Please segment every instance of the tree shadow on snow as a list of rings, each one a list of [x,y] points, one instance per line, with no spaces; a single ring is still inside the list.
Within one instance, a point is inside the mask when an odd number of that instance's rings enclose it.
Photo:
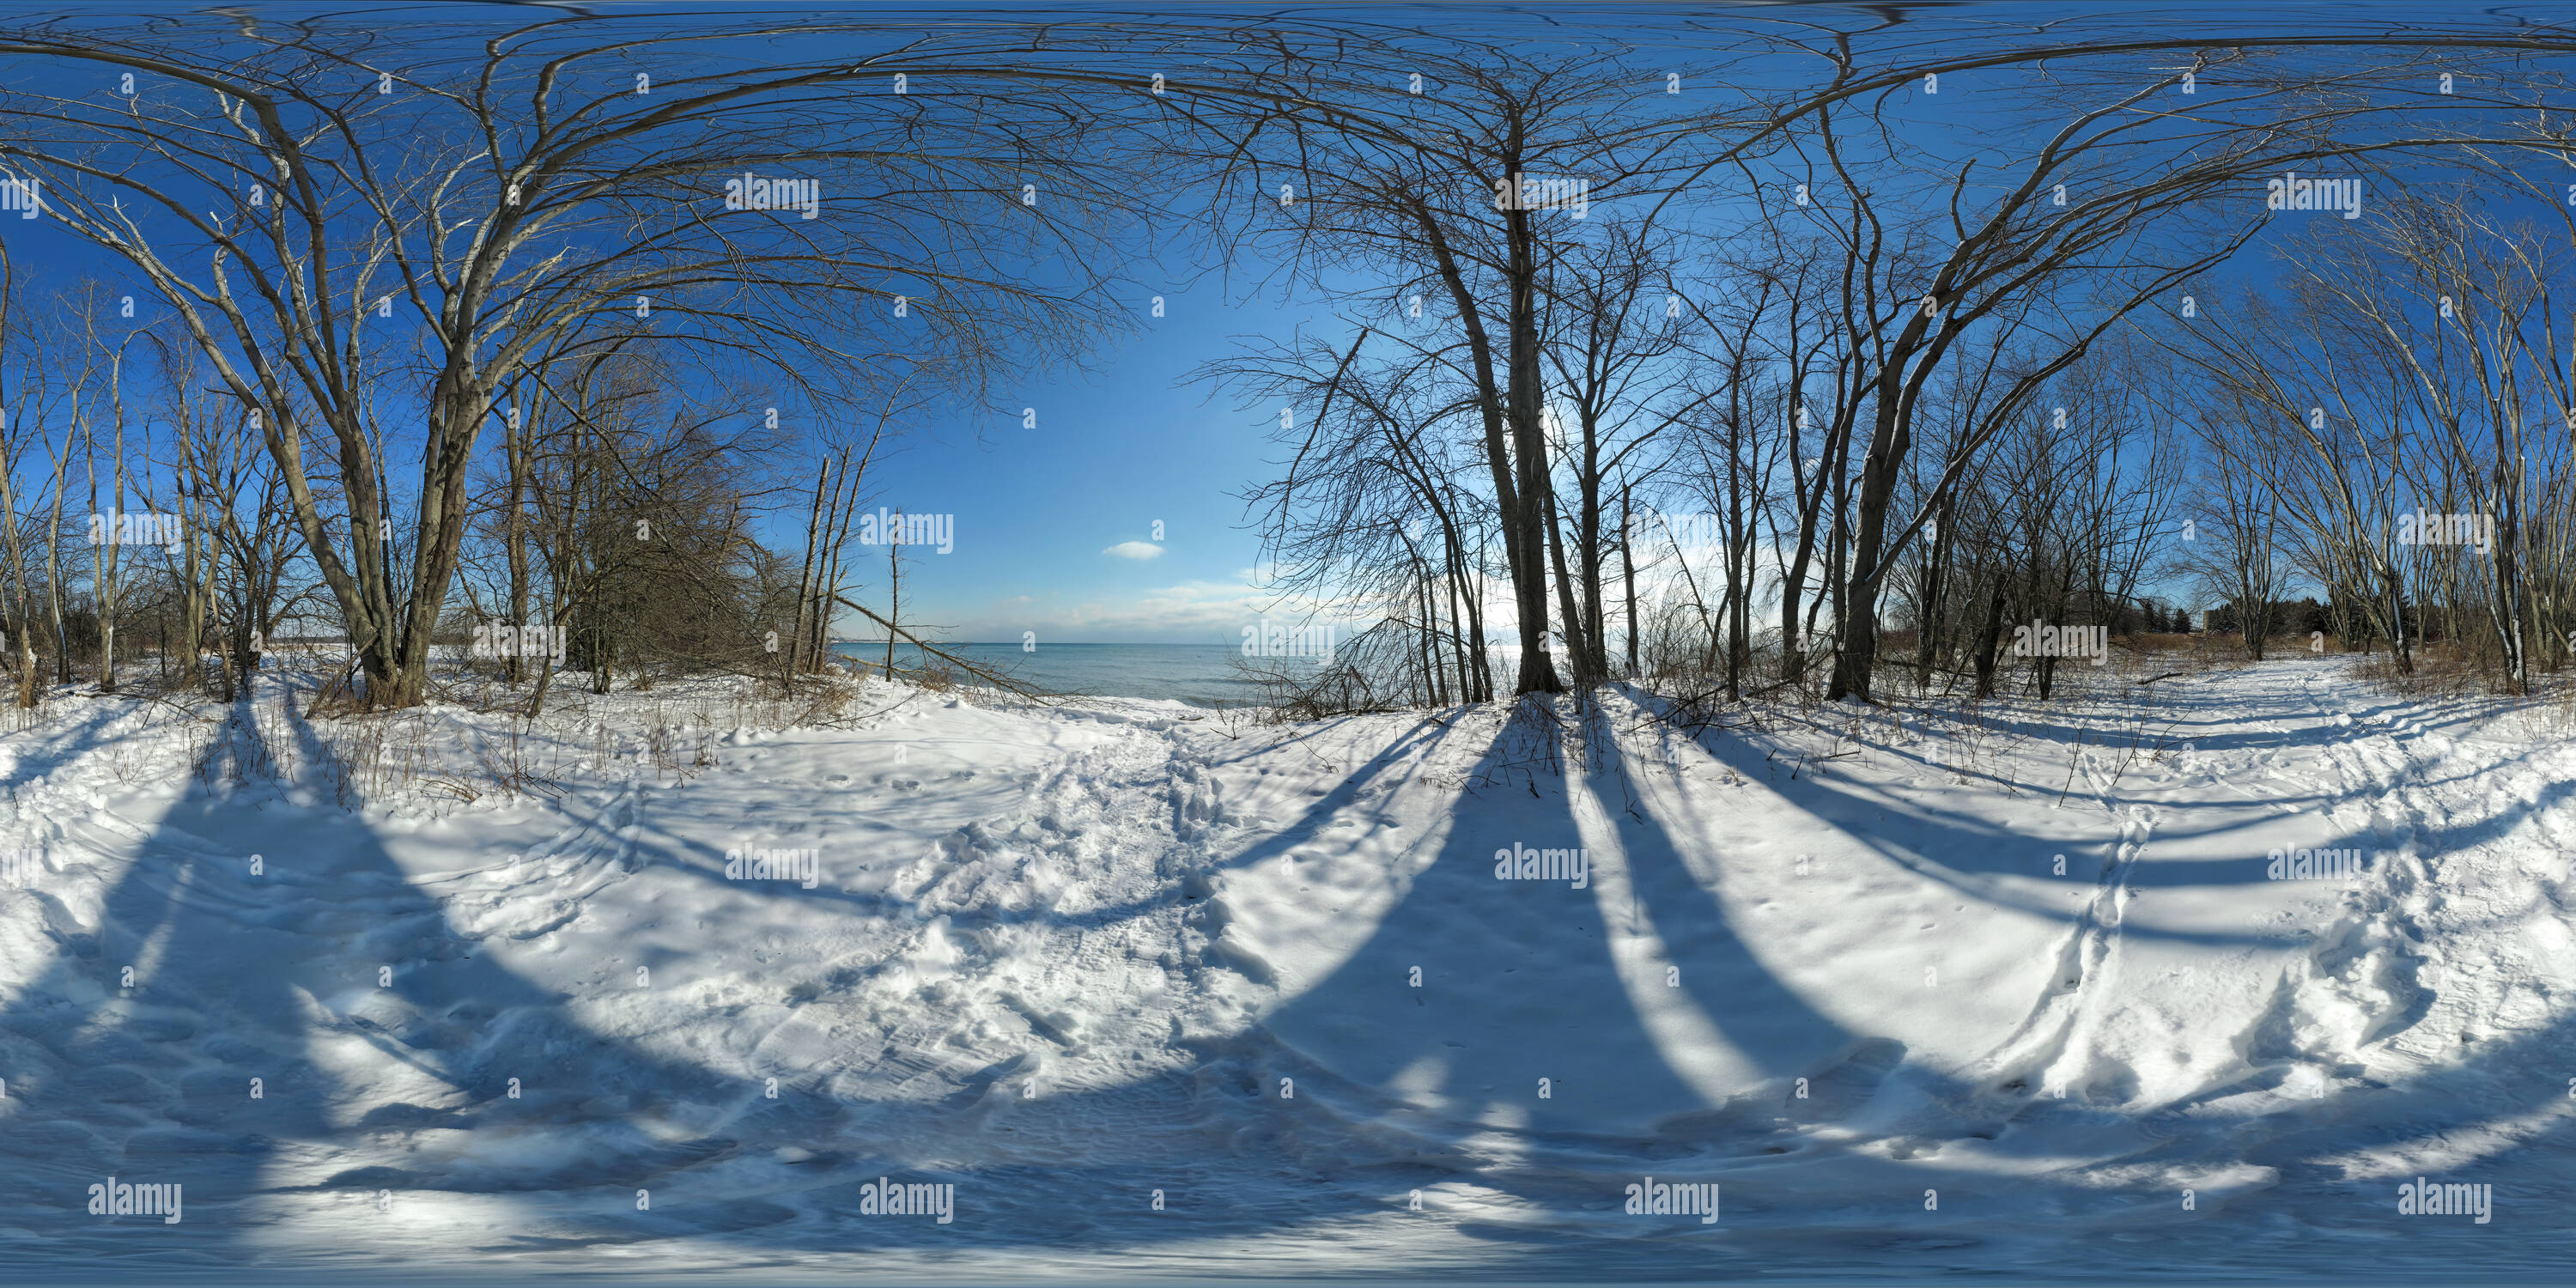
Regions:
[[[430,1194],[483,1196],[511,1207],[510,1231],[450,1250],[459,1257],[518,1253],[559,1269],[599,1246],[691,1238],[690,1254],[754,1265],[825,1265],[856,1251],[1125,1257],[1205,1274],[1208,1238],[1286,1236],[1359,1217],[1436,1222],[1464,1240],[1442,1265],[1599,1276],[1611,1268],[1686,1274],[1763,1245],[1758,1216],[1649,1239],[1591,1237],[1638,1175],[1687,1180],[1795,1147],[1800,1127],[1862,1115],[1903,1068],[1908,1093],[2009,1122],[2010,1099],[1906,1064],[1901,1046],[1848,1028],[1807,1001],[1735,933],[1743,910],[1689,868],[1667,824],[1616,785],[1634,766],[1605,738],[1569,773],[1454,793],[1436,846],[1342,959],[1245,1026],[1174,1038],[1189,1060],[1103,1087],[1050,1082],[1045,1034],[1025,1054],[911,1099],[843,1092],[828,1070],[785,1078],[781,1094],[585,1023],[581,999],[537,986],[458,933],[368,829],[344,812],[293,808],[272,790],[188,791],[116,880],[95,923],[49,905],[55,960],[0,1013],[9,1113],[0,1120],[0,1193],[34,1233],[4,1255],[154,1269],[294,1271],[380,1220],[399,1247],[406,1203]],[[185,1184],[186,1221],[86,1215],[86,1185],[108,1179]],[[862,1185],[879,1177],[955,1185],[955,1220],[861,1214]],[[1496,850],[1589,848],[1592,884],[1496,878]],[[1846,1198],[1856,1223],[1901,1240],[1944,1228],[1897,1187]],[[1289,850],[1360,799],[1349,780],[1286,830],[1227,863],[1238,875]],[[2385,1107],[2403,1090],[2353,1088],[2304,1113],[2378,1113],[2369,1129],[2394,1141],[2423,1122]],[[256,755],[246,707],[200,769],[219,783]],[[2576,1018],[2497,1045],[2482,1060],[2539,1061],[2576,1031]],[[2298,1183],[2332,1189],[2295,1131],[2261,1147]],[[2432,1076],[2451,1095],[2442,1122],[2469,1125],[2506,1115],[2489,1097]],[[1841,786],[1803,783],[1791,799],[1829,825],[1836,810]],[[1889,1265],[1905,1252],[1825,1243],[1800,1255]],[[290,724],[310,767],[330,754],[309,729]],[[845,1051],[861,1073],[910,1057]],[[1393,747],[1350,779],[1401,772]],[[2534,1097],[2557,1088],[2537,1073],[2514,1084]],[[255,878],[229,840],[267,856]],[[1922,1173],[1956,1185],[1963,1174],[1933,1162]]]
[[[91,922],[57,898],[40,899],[56,955],[0,1012],[9,1112],[0,1122],[0,1195],[57,1243],[20,1243],[11,1257],[109,1258],[134,1267],[216,1267],[260,1258],[291,1243],[298,1228],[332,1247],[372,1221],[399,1223],[402,1203],[425,1190],[491,1194],[552,1190],[566,1199],[551,1219],[575,1239],[617,1241],[758,1225],[790,1215],[752,1201],[634,1209],[633,1192],[734,1148],[744,1119],[795,1116],[794,1103],[762,1100],[760,1086],[661,1058],[595,1031],[574,1014],[574,998],[536,987],[457,934],[361,820],[333,807],[301,808],[257,775],[277,760],[246,692],[176,803],[155,826],[73,824],[70,848],[123,865]],[[182,1185],[182,1220],[88,1214],[88,1185],[118,1182]],[[285,707],[309,792],[333,754],[291,710]]]

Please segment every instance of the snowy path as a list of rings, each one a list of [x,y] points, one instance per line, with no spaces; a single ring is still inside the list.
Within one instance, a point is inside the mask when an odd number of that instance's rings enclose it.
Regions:
[[[672,783],[614,759],[562,803],[352,815],[331,801],[314,732],[275,707],[210,739],[150,710],[102,702],[0,743],[11,801],[0,846],[37,864],[0,888],[0,1230],[15,1259],[197,1269],[516,1263],[531,1273],[605,1255],[661,1270],[730,1269],[907,1272],[1009,1250],[1017,1268],[1103,1274],[1521,1267],[1524,1273],[1968,1265],[2073,1273],[2111,1236],[2126,1266],[2260,1271],[2313,1262],[2320,1239],[2426,1269],[2563,1264],[2576,941],[2567,924],[2576,750],[2546,725],[2372,696],[2332,661],[2301,658],[2159,685],[2143,725],[2116,732],[2112,711],[2019,707],[1986,728],[1830,712],[1691,743],[1612,698],[1561,775],[1488,711],[1233,730],[1162,703],[1018,714],[916,695],[857,729],[728,737],[709,773]],[[2494,1221],[2395,1215],[2396,1184],[2416,1176],[2494,1184]],[[86,1215],[86,1186],[107,1179],[185,1184],[185,1220]],[[1645,1177],[1722,1186],[1722,1220],[1626,1215],[1622,1190]],[[953,1184],[954,1218],[875,1214],[863,1183]],[[2271,852],[2361,853],[2349,880],[2267,880]],[[298,772],[209,795],[206,783],[275,760]]]

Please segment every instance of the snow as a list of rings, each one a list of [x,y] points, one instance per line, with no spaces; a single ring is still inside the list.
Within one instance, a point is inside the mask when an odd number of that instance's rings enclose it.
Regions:
[[[1267,726],[1170,703],[1106,700],[1055,708],[867,683],[834,721],[710,685],[584,700],[506,753],[559,789],[492,790],[511,722],[451,705],[379,720],[306,721],[274,685],[222,721],[161,703],[67,697],[0,743],[0,849],[32,861],[0,886],[0,1264],[245,1277],[385,1271],[534,1275],[583,1268],[805,1275],[1610,1274],[2293,1274],[2363,1252],[2376,1273],[2507,1274],[2564,1266],[2576,939],[2565,923],[2576,755],[2550,709],[2386,697],[2337,658],[2298,658],[1984,711],[1761,707],[1736,728],[1686,738],[1625,692],[1555,708],[1560,733],[1483,708]],[[89,1215],[89,1184],[183,1183],[185,1220]],[[1624,1188],[1646,1180],[1721,1186],[1721,1219],[1628,1214]],[[2398,1184],[2493,1183],[2494,1218],[2398,1215]],[[953,1221],[877,1210],[877,1180],[953,1187]],[[2352,879],[2267,880],[2273,853],[2361,853]]]

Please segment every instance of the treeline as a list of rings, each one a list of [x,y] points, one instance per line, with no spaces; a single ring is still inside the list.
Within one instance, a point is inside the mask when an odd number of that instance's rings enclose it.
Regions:
[[[596,687],[712,668],[793,680],[820,667],[836,616],[893,616],[854,602],[853,527],[878,439],[924,407],[983,407],[998,371],[1070,358],[1110,325],[1134,218],[1100,181],[1073,55],[1006,27],[898,42],[894,22],[796,22],[723,36],[651,19],[607,32],[552,20],[415,22],[398,52],[360,29],[223,20],[129,23],[106,15],[26,21],[0,31],[19,74],[0,93],[0,193],[56,243],[39,282],[18,237],[0,304],[0,532],[21,702],[82,664],[110,691],[142,620],[183,682],[231,685],[282,621],[302,615],[350,641],[349,695],[367,707],[409,706],[427,696],[434,646],[500,640],[488,667],[537,709],[555,675],[526,646],[558,651]],[[803,550],[759,532],[803,518]],[[941,83],[937,96],[887,92],[908,76]],[[899,556],[865,561],[890,593]]]
[[[87,656],[105,687],[143,622],[188,682],[228,684],[282,620],[309,614],[350,639],[353,694],[372,707],[423,701],[435,644],[507,638],[487,669],[541,705],[556,650],[595,687],[717,668],[793,681],[823,666],[835,622],[902,637],[902,551],[854,547],[883,443],[937,412],[1040,413],[1001,394],[1008,373],[1067,363],[1152,316],[1153,283],[1196,267],[1245,272],[1326,305],[1331,324],[1209,363],[1283,438],[1282,474],[1249,494],[1282,593],[1371,623],[1323,682],[1371,701],[1471,702],[1637,675],[1868,700],[1884,686],[1994,688],[2013,627],[2110,629],[2184,582],[2199,601],[2270,605],[2305,577],[2411,666],[2410,602],[2483,632],[2506,685],[2564,658],[2568,395],[2550,321],[2571,212],[2537,176],[2569,159],[2551,116],[2576,39],[2469,15],[2395,33],[2332,25],[2225,44],[2108,18],[2018,35],[1833,12],[1747,20],[1707,48],[1641,28],[1572,47],[1430,17],[1413,29],[1287,15],[932,25],[883,14],[680,30],[655,17],[447,19],[407,27],[400,49],[327,23],[53,17],[0,27],[0,196],[43,216],[64,280],[8,283],[0,326],[8,611],[22,696]],[[158,555],[124,532],[80,549],[64,520],[124,511],[129,496],[181,523]],[[2400,506],[2440,515],[2441,545],[2399,533]],[[2057,659],[2028,663],[2044,696]]]
[[[1685,136],[1631,90],[1646,69],[1615,52],[1584,59],[1500,49],[1455,64],[1408,50],[1444,87],[1437,97],[1370,95],[1287,53],[1263,75],[1332,110],[1250,116],[1225,135],[1229,156],[1298,203],[1247,211],[1246,222],[1342,309],[1340,331],[1256,344],[1209,369],[1252,398],[1278,401],[1285,474],[1251,494],[1273,557],[1301,590],[1378,623],[1338,660],[1331,686],[1434,703],[1581,686],[1619,675],[1680,678],[1734,696],[1787,685],[1865,701],[1885,687],[1993,692],[2006,669],[2050,697],[2061,658],[2010,649],[2017,628],[2126,631],[2158,597],[2269,606],[2301,580],[2327,591],[2345,639],[2392,639],[2400,672],[2411,664],[2408,603],[2431,602],[2456,636],[2485,632],[2498,684],[2517,690],[2567,656],[2567,449],[2576,410],[2552,309],[2576,226],[2551,184],[2564,144],[2504,115],[2455,112],[2437,137],[2416,128],[2421,96],[2367,92],[2438,74],[2414,52],[2374,48],[2368,70],[2315,61],[2293,41],[2262,50],[2194,51],[2185,70],[2087,50],[2009,76],[2013,97],[1967,130],[1930,125],[1934,75],[1902,84],[1838,50],[1830,89],[1769,100]],[[2558,71],[2493,64],[2486,107],[2550,92]],[[2281,625],[2266,606],[2232,626],[2254,656]],[[2423,538],[2403,512],[2492,543]],[[1516,674],[1496,675],[1491,646],[1507,639]]]

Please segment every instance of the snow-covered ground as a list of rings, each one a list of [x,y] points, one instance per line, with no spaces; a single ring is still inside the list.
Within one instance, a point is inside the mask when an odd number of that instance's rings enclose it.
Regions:
[[[1049,710],[871,684],[836,728],[754,729],[790,714],[705,688],[603,699],[510,747],[507,720],[447,706],[380,721],[304,721],[274,684],[219,722],[160,703],[64,697],[41,725],[0,738],[0,1266],[70,1275],[539,1274],[576,1269],[830,1277],[1882,1275],[2467,1277],[2576,1271],[2565,1214],[2576,1186],[2576,937],[2568,923],[2576,750],[2552,714],[2381,697],[2337,659],[2301,657],[1969,716],[1764,707],[1755,723],[1689,740],[1620,695],[1550,731],[1482,709],[1269,728],[1172,704],[1109,700]],[[90,1214],[90,1185],[180,1185],[182,1216]],[[2488,1186],[2488,1216],[2400,1213],[2401,1182]],[[1717,1219],[1625,1210],[1647,1182],[1718,1186]],[[2272,853],[2357,854],[2344,879],[2269,879]],[[566,786],[559,800],[491,789],[511,762]]]

